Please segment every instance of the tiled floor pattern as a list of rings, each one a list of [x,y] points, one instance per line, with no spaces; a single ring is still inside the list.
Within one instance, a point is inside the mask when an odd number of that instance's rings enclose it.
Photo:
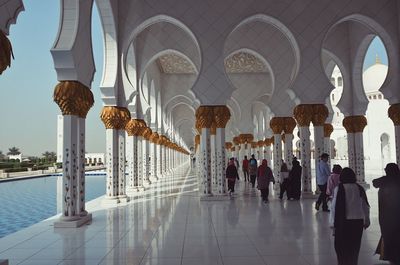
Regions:
[[[305,265],[336,265],[336,261],[331,232],[328,226],[328,214],[313,210],[313,200],[307,199],[299,201],[281,201],[271,197],[271,202],[266,205],[261,203],[258,192],[242,182],[237,186],[237,193],[233,199],[213,201],[200,201],[197,191],[197,179],[183,166],[172,175],[175,177],[164,177],[151,189],[125,206],[105,209],[100,206],[101,199],[89,203],[88,207],[93,214],[93,224],[76,229],[53,229],[51,220],[42,222],[24,230],[8,236],[0,240],[0,258],[9,258],[11,264],[123,264],[144,265],[177,264],[192,265],[196,264],[255,265],[261,264],[274,265],[286,264]],[[359,262],[363,265],[378,264],[388,264],[378,261],[378,257],[372,255],[379,238],[376,203],[376,191],[370,190],[369,194],[372,207],[372,226],[364,233]]]
[[[41,221],[57,214],[56,200],[57,190],[57,177],[53,176],[14,181],[0,183],[0,238]],[[105,194],[105,176],[91,176],[86,178],[87,191],[86,192],[86,201],[91,200]]]

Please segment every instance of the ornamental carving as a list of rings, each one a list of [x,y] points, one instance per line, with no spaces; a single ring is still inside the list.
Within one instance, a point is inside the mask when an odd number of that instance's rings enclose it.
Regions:
[[[0,76],[4,70],[11,65],[11,58],[15,58],[13,56],[11,43],[5,34],[0,30]]]
[[[250,143],[252,142],[254,138],[252,134],[241,134],[237,137],[239,137],[240,141],[241,144],[245,144]]]
[[[196,135],[195,138],[195,144],[198,145],[200,144],[200,135]]]
[[[160,137],[158,133],[157,132],[153,132],[149,139],[150,141],[151,142],[155,144],[158,144],[158,141]]]
[[[329,113],[328,108],[323,104],[314,104],[312,105],[313,111],[312,122],[314,126],[323,126],[327,117],[328,117]]]
[[[196,115],[195,113],[196,119],[196,128],[201,128],[199,129],[206,128],[211,128],[212,125],[214,120],[213,106],[200,106],[196,111]]]
[[[239,136],[235,137],[234,136],[233,140],[232,140],[235,145],[240,145],[241,141]]]
[[[146,127],[146,124],[144,120],[140,119],[132,119],[126,124],[125,129],[129,136],[141,136],[143,131]]]
[[[233,146],[234,145],[230,142],[226,142],[225,144],[225,148],[227,149],[231,149]]]
[[[259,140],[257,143],[258,147],[263,147],[264,145],[264,141],[263,140]]]
[[[252,54],[245,52],[238,52],[229,57],[225,60],[225,68],[227,73],[264,73],[268,72],[267,65],[258,58]]]
[[[393,104],[389,107],[388,111],[388,115],[389,117],[393,122],[395,126],[399,126],[400,124],[400,103],[396,103],[398,104]]]
[[[349,116],[344,118],[343,121],[343,126],[346,129],[347,133],[356,133],[363,132],[363,130],[367,124],[367,120],[366,117],[361,115],[356,115],[358,116]]]
[[[293,131],[297,124],[296,125],[296,120],[292,117],[284,117],[284,126],[283,130],[285,134],[293,134]]]
[[[112,129],[121,130],[125,129],[126,126],[130,119],[131,119],[129,110],[127,108],[123,107],[109,106],[104,106],[100,117],[104,124],[107,130],[108,129]]]
[[[214,109],[213,109],[215,124],[216,128],[225,128],[227,123],[229,120],[231,116],[229,109],[227,106],[222,105],[220,106],[214,106]]]
[[[185,58],[183,57],[173,53],[168,53],[170,54],[166,54],[159,57],[158,62],[161,72],[167,74],[196,74],[197,72],[194,65]]]
[[[330,136],[334,129],[332,125],[327,123],[325,123],[324,126],[324,137],[330,137]]]
[[[143,130],[142,135],[146,140],[149,140],[151,135],[152,135],[153,132],[152,131],[149,127],[147,127]]]
[[[269,138],[267,138],[264,140],[265,146],[270,146],[273,142],[273,137]]]
[[[74,115],[78,116],[82,118],[86,118],[87,113],[94,103],[94,99],[91,90],[84,85],[77,81],[62,81],[56,85],[53,95],[53,100],[57,103],[60,108],[63,115]]]
[[[259,145],[255,142],[251,142],[251,148],[257,148],[258,146]]]
[[[298,105],[294,108],[293,115],[296,120],[297,124],[301,127],[309,127],[311,121],[313,117],[313,105],[311,104],[302,104]]]
[[[270,127],[272,130],[274,134],[281,134],[285,127],[285,118],[283,117],[273,117],[270,121]]]

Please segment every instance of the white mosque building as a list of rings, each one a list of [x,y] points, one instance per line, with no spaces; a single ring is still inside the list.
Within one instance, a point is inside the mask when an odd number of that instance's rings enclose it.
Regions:
[[[394,162],[396,158],[395,151],[395,143],[394,126],[387,114],[387,110],[389,107],[389,103],[384,96],[379,90],[383,84],[387,74],[388,66],[382,63],[377,56],[375,63],[364,71],[363,76],[363,83],[365,94],[369,102],[367,107],[366,116],[368,123],[363,132],[364,145],[365,167],[366,171],[370,173],[381,173],[386,164],[390,162]],[[331,81],[335,88],[331,93],[330,100],[332,105],[333,115],[332,124],[334,128],[331,138],[335,144],[333,157],[338,163],[342,164],[347,163],[348,150],[347,149],[347,134],[345,129],[342,124],[344,116],[337,106],[341,97],[343,89],[343,79],[339,68],[336,66],[333,71]]]

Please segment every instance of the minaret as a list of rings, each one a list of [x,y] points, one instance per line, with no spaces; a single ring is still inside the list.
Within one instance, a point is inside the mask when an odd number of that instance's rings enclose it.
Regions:
[[[381,64],[381,61],[377,53],[376,52],[376,57],[375,64]]]

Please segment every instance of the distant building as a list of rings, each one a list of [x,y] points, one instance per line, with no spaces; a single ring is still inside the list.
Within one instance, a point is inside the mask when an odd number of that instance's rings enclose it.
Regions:
[[[21,163],[22,161],[22,154],[17,154],[19,155],[8,155],[8,159],[9,159],[12,160],[10,159],[19,160]]]
[[[379,90],[384,83],[388,70],[388,66],[381,63],[378,57],[376,63],[368,68],[363,73],[363,83],[365,94],[369,102],[366,114],[368,124],[363,131],[363,138],[365,162],[365,168],[371,170],[381,170],[387,163],[396,161],[395,148],[395,143],[394,126],[387,114],[389,103]],[[332,84],[336,87],[331,93],[331,99],[332,107],[334,112],[332,124],[335,127],[331,137],[335,142],[337,158],[342,159],[347,159],[347,134],[342,124],[344,116],[336,106],[340,100],[343,89],[343,80],[339,69],[335,66],[331,79]]]

